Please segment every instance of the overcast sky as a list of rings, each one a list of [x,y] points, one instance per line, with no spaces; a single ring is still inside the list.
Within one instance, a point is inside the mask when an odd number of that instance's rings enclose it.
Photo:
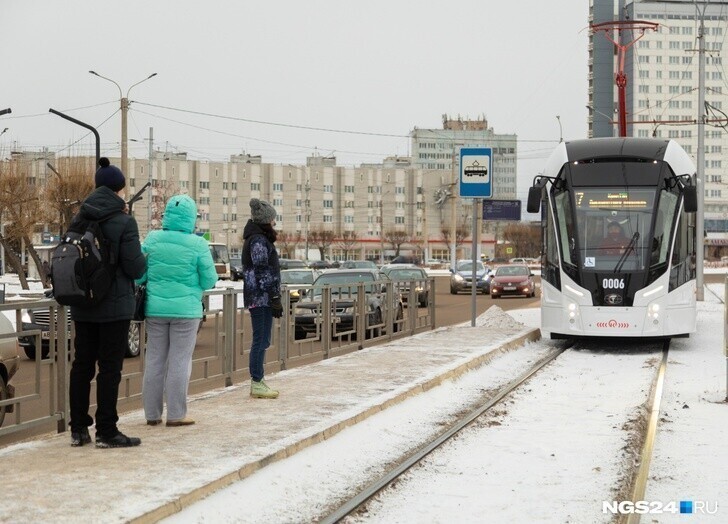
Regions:
[[[155,148],[187,152],[190,158],[220,160],[241,152],[262,156],[265,162],[302,164],[312,154],[335,155],[340,166],[380,161],[385,155],[409,155],[408,133],[414,128],[441,128],[443,114],[474,118],[484,115],[495,132],[518,134],[519,197],[560,138],[559,114],[564,138],[582,138],[586,135],[588,0],[562,0],[558,2],[452,0],[447,2],[312,0],[113,0],[0,0],[0,46],[3,58],[0,109],[11,108],[13,113],[0,116],[0,152],[18,148],[93,154],[94,142],[86,130],[48,112],[50,107],[96,127],[100,131],[103,155],[120,155],[119,88],[87,72],[93,70],[118,82],[125,96],[130,86],[156,72],[157,76],[131,89],[128,131],[130,157],[147,157],[149,128],[153,126]]]

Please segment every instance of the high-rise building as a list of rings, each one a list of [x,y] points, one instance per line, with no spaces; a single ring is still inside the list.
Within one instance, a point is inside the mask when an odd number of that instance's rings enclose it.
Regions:
[[[493,151],[493,177],[492,181],[493,199],[515,199],[517,190],[517,172],[516,168],[517,138],[516,134],[496,134],[484,117],[473,120],[443,116],[443,129],[426,129],[416,128],[411,132],[412,160],[413,165],[425,170],[453,172],[453,181],[457,180],[459,153],[460,147],[490,147]]]
[[[728,152],[728,103],[723,107],[728,90],[721,52],[728,33],[728,0],[711,0],[696,3],[691,0],[630,1],[620,0],[590,0],[590,23],[595,24],[612,20],[642,21],[659,24],[656,30],[649,30],[627,50],[625,55],[627,135],[637,137],[659,137],[677,140],[697,164],[697,155],[699,104],[699,33],[702,21],[704,25],[706,122],[704,139],[705,149],[704,183],[706,232],[728,232],[728,178],[723,173],[724,152]],[[619,55],[614,45],[600,31],[591,35],[589,54],[589,79],[590,137],[613,136],[617,134],[617,89],[615,82]],[[621,44],[626,45],[638,37],[640,32],[623,32]]]

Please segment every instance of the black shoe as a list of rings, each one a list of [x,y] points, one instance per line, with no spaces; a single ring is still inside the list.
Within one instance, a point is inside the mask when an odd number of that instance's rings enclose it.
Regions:
[[[84,428],[78,431],[71,431],[71,447],[79,447],[91,443],[91,437],[89,433],[88,428]]]
[[[96,448],[113,448],[132,447],[140,445],[141,439],[133,437],[128,437],[119,431],[117,434],[109,438],[102,437],[97,435],[96,440]]]

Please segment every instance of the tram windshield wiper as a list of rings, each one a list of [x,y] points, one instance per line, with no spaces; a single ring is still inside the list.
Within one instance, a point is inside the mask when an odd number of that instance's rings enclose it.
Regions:
[[[621,272],[623,266],[631,250],[636,252],[635,247],[636,243],[640,236],[639,232],[635,232],[625,249],[617,263],[614,269],[614,272],[617,273]]]

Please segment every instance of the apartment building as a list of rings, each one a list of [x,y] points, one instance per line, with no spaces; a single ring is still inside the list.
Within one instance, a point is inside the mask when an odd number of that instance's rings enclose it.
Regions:
[[[659,24],[656,31],[649,30],[626,51],[624,69],[628,80],[626,87],[627,136],[674,138],[697,161],[699,98],[699,30],[702,18],[704,24],[705,74],[705,100],[707,107],[704,141],[705,147],[704,185],[705,205],[705,229],[707,233],[728,232],[728,190],[725,185],[728,180],[723,172],[728,163],[725,155],[728,151],[728,102],[726,96],[728,85],[724,69],[722,49],[728,35],[728,0],[712,0],[697,3],[690,0],[631,1],[619,0],[590,0],[590,22],[594,24],[614,20],[644,21]],[[603,34],[597,32],[591,36],[589,51],[589,136],[613,136],[617,134],[616,126],[618,102],[615,76],[618,55],[614,47]],[[622,45],[630,43],[638,34],[624,33]]]
[[[293,256],[317,259],[320,255],[315,233],[320,230],[331,232],[332,239],[325,243],[324,256],[333,260],[366,258],[380,260],[392,257],[397,249],[392,240],[398,236],[401,251],[422,258],[449,258],[449,245],[444,235],[451,233],[452,218],[461,228],[472,223],[471,202],[454,198],[452,170],[423,169],[414,165],[409,157],[385,158],[381,164],[366,164],[356,167],[337,166],[335,158],[314,156],[307,159],[306,165],[264,163],[260,157],[247,155],[232,155],[228,162],[211,162],[188,159],[186,154],[155,152],[150,159],[128,159],[127,198],[151,184],[132,208],[143,238],[149,230],[160,228],[165,202],[176,193],[188,194],[197,201],[199,216],[197,232],[212,241],[226,243],[233,254],[241,252],[243,229],[249,217],[249,199],[258,197],[269,201],[277,211],[277,229],[296,239]],[[42,188],[56,175],[47,166],[65,160],[46,151],[26,151],[13,153],[13,161],[19,162],[31,183]],[[56,224],[38,224],[34,244],[56,242]],[[470,256],[472,245],[468,239],[458,246],[458,257]],[[86,156],[83,160],[91,177],[95,160]],[[109,157],[112,163],[120,165],[120,158]]]

